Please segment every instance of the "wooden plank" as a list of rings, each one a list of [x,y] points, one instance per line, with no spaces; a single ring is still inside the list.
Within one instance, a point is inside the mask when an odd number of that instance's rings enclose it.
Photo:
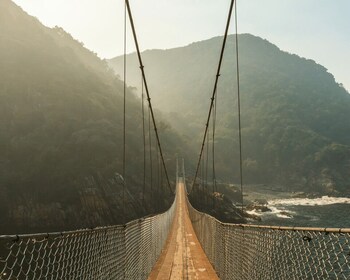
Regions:
[[[186,202],[184,184],[179,182],[177,189],[177,198],[176,213],[172,229],[167,241],[166,247],[152,271],[148,279],[153,280],[197,279],[200,280],[219,279],[204,252],[196,236],[189,217]]]

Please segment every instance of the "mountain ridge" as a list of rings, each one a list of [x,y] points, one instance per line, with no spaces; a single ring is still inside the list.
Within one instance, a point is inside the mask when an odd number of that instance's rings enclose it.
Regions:
[[[35,18],[29,15],[10,0],[1,0],[0,5],[0,145],[0,224],[1,234],[58,231],[118,224],[146,215],[161,211],[170,205],[172,196],[155,176],[158,164],[156,157],[157,151],[153,144],[153,193],[150,194],[150,170],[146,170],[146,188],[145,203],[141,205],[141,199],[143,184],[143,157],[141,101],[135,94],[133,88],[127,87],[127,141],[126,145],[127,161],[126,171],[127,191],[126,199],[127,213],[122,208],[122,195],[123,183],[120,178],[122,171],[123,138],[121,133],[123,125],[123,82],[115,76],[106,63],[100,59],[92,52],[86,49],[68,33],[59,27],[49,28],[44,26]],[[186,144],[162,119],[157,118],[161,137],[167,147],[164,151],[166,159],[172,158],[179,152],[174,143],[179,142],[186,151]],[[169,174],[175,174],[174,166],[169,166]],[[158,198],[157,203],[150,202],[152,196]],[[154,134],[150,137],[155,144]]]
[[[318,64],[312,60],[282,51],[275,45],[262,38],[248,34],[239,34],[240,62],[240,75],[242,106],[242,120],[244,152],[245,176],[248,183],[275,183],[285,185],[297,190],[304,188],[311,192],[334,193],[338,191],[345,192],[349,190],[349,181],[346,175],[346,167],[349,163],[350,124],[343,120],[350,119],[350,95],[324,66]],[[146,51],[142,54],[146,71],[154,102],[168,114],[168,119],[175,128],[193,140],[195,146],[200,144],[202,130],[209,105],[209,100],[214,82],[222,37],[214,38],[191,44],[187,46],[170,50]],[[238,181],[237,150],[237,118],[235,41],[233,35],[229,35],[219,83],[218,94],[218,120],[217,130],[218,158],[222,178],[232,182]],[[135,78],[137,74],[135,55],[131,54],[127,58],[129,63],[128,80],[130,84],[137,85]],[[118,75],[122,58],[118,57],[108,62]],[[325,154],[342,154],[342,150],[344,155],[337,160],[334,158],[327,162]],[[177,114],[177,108],[181,108],[181,114]],[[229,152],[225,151],[225,147],[229,147]]]

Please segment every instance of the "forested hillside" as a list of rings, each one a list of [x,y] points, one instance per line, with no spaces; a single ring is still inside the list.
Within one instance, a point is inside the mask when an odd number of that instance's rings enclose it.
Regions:
[[[276,46],[267,41],[249,34],[241,34],[239,38],[239,50],[242,114],[244,175],[245,183],[264,184],[279,184],[290,189],[335,194],[339,192],[350,192],[350,95],[324,67],[313,61],[282,51]],[[181,133],[190,138],[198,154],[215,77],[222,38],[217,37],[212,39],[195,43],[185,47],[166,50],[149,50],[144,52],[143,56],[149,82],[154,96],[153,101],[168,115],[168,119]],[[238,182],[239,174],[238,164],[237,97],[235,44],[234,37],[230,36],[228,42],[218,89],[217,151],[217,172],[220,180],[234,182]],[[135,67],[130,66],[128,83],[138,85],[138,80]],[[109,61],[117,74],[121,72],[122,58],[118,57]],[[136,54],[130,54],[128,60],[130,65],[136,64]]]
[[[122,194],[123,182],[120,177],[123,169],[123,83],[107,64],[60,28],[47,28],[9,0],[0,0],[0,234],[65,230],[115,224],[166,209],[172,197],[166,188],[164,175],[160,176],[154,136],[152,131],[152,173],[148,163],[146,173],[146,203],[141,204],[143,184],[143,150],[141,100],[138,95],[141,79],[135,53],[128,56],[128,67],[126,158],[126,213],[122,208]],[[282,51],[272,44],[260,38],[246,34],[239,36],[242,110],[244,175],[245,183],[282,185],[291,189],[334,194],[350,190],[350,95],[325,68],[312,61]],[[218,37],[181,48],[166,50],[151,50],[143,53],[152,101],[157,109],[156,114],[167,166],[171,179],[175,174],[175,155],[186,155],[186,173],[193,176],[193,167],[196,162],[214,81],[222,38]],[[237,99],[236,94],[234,38],[230,36],[218,90],[218,108],[216,142],[216,165],[218,181],[238,183]],[[121,77],[122,57],[109,62]],[[150,156],[148,128],[146,126],[147,162]],[[146,108],[146,125],[148,126],[148,113]]]
[[[143,183],[143,154],[141,100],[128,87],[127,98],[127,154],[126,180],[127,184],[127,213],[122,212],[121,193],[123,184],[118,174],[122,174],[123,83],[117,78],[104,62],[60,28],[51,29],[44,26],[36,19],[28,15],[12,2],[8,0],[0,0],[0,190],[0,233],[63,230],[114,224],[122,222],[163,209],[169,205],[170,194],[166,193],[167,200],[158,199],[158,204],[150,203],[149,180],[151,171],[147,168],[147,202],[145,208],[140,205],[140,200]],[[187,146],[176,133],[164,122],[159,122],[160,132],[171,179],[175,176],[174,165],[175,153]],[[153,140],[153,196],[157,195],[157,152]]]

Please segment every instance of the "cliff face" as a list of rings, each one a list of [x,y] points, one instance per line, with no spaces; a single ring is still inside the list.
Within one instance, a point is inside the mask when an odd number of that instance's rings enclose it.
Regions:
[[[128,221],[125,219],[135,219],[148,213],[137,201],[134,197],[128,196],[126,200],[126,205],[127,213],[124,213],[122,206],[122,185],[116,178],[108,180],[104,180],[101,176],[85,178],[86,179],[81,181],[82,184],[76,194],[77,200],[71,197],[74,201],[74,204],[67,201],[38,202],[38,198],[28,193],[18,194],[11,203],[7,203],[7,212],[2,213],[3,225],[1,228],[1,234],[39,232],[46,232],[72,230],[82,228],[92,228],[100,226],[112,225]]]

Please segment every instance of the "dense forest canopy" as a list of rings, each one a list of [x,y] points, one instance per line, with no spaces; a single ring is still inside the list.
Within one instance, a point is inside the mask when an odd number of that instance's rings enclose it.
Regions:
[[[123,82],[115,76],[106,63],[84,47],[61,28],[47,28],[36,19],[28,15],[12,2],[8,0],[1,0],[0,5],[0,175],[0,222],[1,234],[16,229],[17,233],[22,232],[46,230],[61,230],[119,223],[136,217],[160,210],[168,205],[169,201],[157,206],[149,202],[144,210],[139,204],[143,183],[143,154],[141,100],[134,93],[134,88],[127,88],[127,136],[126,153],[127,157],[126,178],[128,193],[128,213],[121,212],[121,191],[123,184],[117,180],[117,173],[122,174],[123,144]],[[157,118],[171,180],[175,175],[175,154],[184,148],[186,153],[186,144],[165,122]],[[157,189],[157,151],[153,140],[153,190]],[[147,168],[147,191],[149,188],[150,170]],[[164,196],[170,198],[169,193]]]
[[[118,57],[106,63],[61,28],[47,28],[9,0],[1,0],[0,5],[0,228],[2,234],[41,231],[63,230],[121,223],[137,217],[163,210],[169,205],[172,196],[166,188],[164,175],[160,169],[153,131],[146,128],[147,162],[152,152],[152,174],[149,163],[146,172],[146,201],[141,203],[143,184],[143,147],[141,101],[140,97],[141,77],[135,53],[128,56],[128,66],[126,156],[127,212],[122,209],[122,191],[124,183],[119,175],[123,169],[123,105],[122,58]],[[258,184],[278,184],[294,190],[334,194],[349,193],[350,189],[350,95],[324,67],[312,61],[282,51],[267,41],[249,34],[239,35],[242,114],[244,182]],[[185,155],[188,176],[193,175],[213,86],[222,38],[218,37],[177,49],[144,51],[143,56],[153,104],[156,108],[157,122],[171,181],[175,174],[175,157]],[[238,155],[236,62],[234,38],[230,35],[218,89],[218,107],[216,139],[216,170],[219,181],[234,183],[239,181]],[[145,122],[148,127],[149,117],[146,106]],[[154,144],[150,149],[148,139]]]
[[[350,121],[350,95],[324,67],[310,60],[282,51],[274,45],[267,41],[249,34],[241,34],[239,38],[239,56],[242,114],[244,174],[245,183],[281,184],[292,189],[301,189],[312,192],[333,193],[350,191]],[[143,56],[155,103],[166,113],[171,124],[192,141],[199,151],[199,147],[214,82],[222,37],[217,37],[184,47],[166,50],[149,50],[144,52]],[[235,42],[234,36],[229,36],[218,91],[218,112],[216,145],[217,153],[216,157],[218,177],[225,181],[238,182],[239,174],[238,161],[237,98]],[[117,73],[121,73],[121,58],[117,57],[109,62]],[[129,83],[138,83],[132,66],[129,75]],[[130,54],[128,58],[129,64],[136,64],[136,54]]]

